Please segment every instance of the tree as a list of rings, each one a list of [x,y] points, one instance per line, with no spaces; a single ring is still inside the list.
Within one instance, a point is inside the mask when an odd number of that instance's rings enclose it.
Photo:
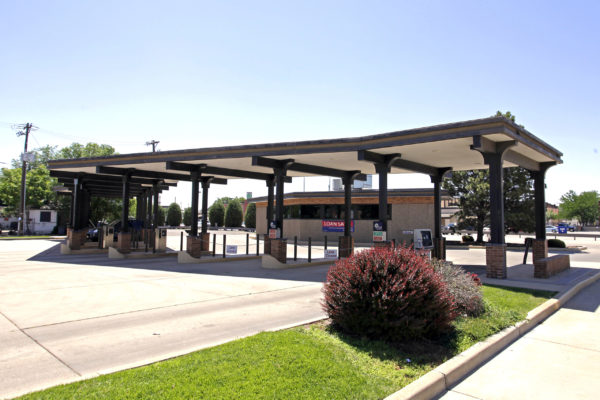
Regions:
[[[476,171],[460,171],[452,173],[452,178],[444,180],[443,187],[452,196],[459,197],[459,204],[460,210],[458,214],[460,226],[473,226],[477,232],[477,242],[481,242],[483,238],[483,229],[486,223],[489,223],[490,213],[490,187],[488,170],[478,170]],[[519,231],[532,232],[535,228],[535,218],[532,212],[535,203],[533,181],[529,172],[522,167],[504,168],[504,195],[505,229]],[[503,113],[498,111],[495,116],[502,116],[515,123],[515,116],[509,111]]]
[[[242,223],[243,217],[243,212],[240,203],[237,199],[233,199],[228,205],[227,209],[225,211],[225,227],[240,227]]]
[[[171,203],[167,211],[166,222],[168,226],[178,226],[181,224],[182,218],[182,214],[180,206],[176,203]]]
[[[49,176],[49,172],[44,165],[41,165],[33,169],[28,169],[26,176],[27,181],[26,196],[26,202],[27,208],[39,208],[43,205],[51,205],[51,201],[56,197],[52,189],[53,185],[53,181]],[[3,167],[0,179],[0,202],[6,205],[8,214],[12,214],[18,212],[20,206],[21,180],[21,168],[8,169]]]
[[[183,218],[183,224],[186,226],[192,226],[192,208],[190,207],[188,207],[184,209]]]
[[[599,202],[600,198],[597,191],[591,191],[583,192],[578,195],[572,190],[561,196],[561,203],[559,206],[559,217],[566,219],[577,219],[581,225],[592,224],[598,220],[599,216]]]
[[[211,206],[208,211],[209,213],[209,218],[211,225],[222,226],[224,225],[225,208],[220,200],[216,200]]]
[[[158,225],[160,226],[164,226],[166,222],[166,215],[165,208],[161,206],[158,209],[159,212],[157,213],[159,214],[158,219]]]
[[[75,142],[69,146],[61,149],[53,155],[53,159],[66,159],[90,157],[98,157],[118,154],[112,146],[104,144],[99,144],[91,142],[84,145]]]
[[[249,203],[247,207],[246,212],[244,219],[244,221],[246,228],[256,228],[256,203]]]

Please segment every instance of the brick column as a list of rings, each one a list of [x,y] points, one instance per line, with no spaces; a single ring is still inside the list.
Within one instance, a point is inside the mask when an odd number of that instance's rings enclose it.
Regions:
[[[352,256],[354,249],[354,238],[351,236],[341,236],[340,235],[338,244],[339,252],[339,257],[343,257],[346,258]]]
[[[534,239],[532,245],[533,261],[535,265],[535,261],[548,257],[548,243],[546,239]]]
[[[85,243],[86,237],[86,230],[76,230],[72,228],[67,228],[67,243],[68,247],[72,250],[77,250],[81,249],[81,246]]]
[[[287,259],[287,239],[270,239],[270,245],[271,255],[277,259],[280,263],[286,263]]]
[[[373,242],[373,246],[371,247],[378,248],[392,248],[393,246],[393,245],[392,241],[385,241],[383,242]]]
[[[118,234],[117,245],[117,249],[122,253],[127,253],[131,252],[131,233],[129,232],[119,232]]]
[[[186,251],[193,257],[199,258],[200,257],[203,250],[203,240],[202,236],[188,236],[187,239],[187,249]]]
[[[506,244],[488,243],[486,246],[486,275],[488,278],[503,279],[507,279],[506,256]]]
[[[433,240],[434,248],[431,255],[441,260],[445,260],[446,258],[446,239],[442,237],[443,238],[434,238]]]
[[[271,254],[271,240],[266,234],[264,237],[264,254],[267,255],[267,254]]]

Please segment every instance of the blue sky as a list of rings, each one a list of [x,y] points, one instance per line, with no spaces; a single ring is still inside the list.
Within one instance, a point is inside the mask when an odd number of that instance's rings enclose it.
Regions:
[[[598,127],[600,80],[600,2],[523,1],[515,2],[466,1],[364,2],[340,1],[167,2],[145,1],[4,1],[0,3],[0,49],[4,57],[0,71],[0,137],[0,162],[8,162],[22,151],[23,142],[10,127],[13,123],[32,122],[40,128],[33,136],[29,148],[50,144],[65,146],[74,141],[109,143],[121,153],[148,151],[145,141],[157,139],[161,150],[282,141],[358,136],[491,116],[498,110],[510,110],[527,129],[564,153],[564,164],[551,169],[547,175],[547,199],[556,203],[565,191],[600,190],[600,138]],[[227,186],[230,195],[265,194],[263,183],[245,182]],[[390,180],[393,187],[428,187],[428,178],[400,176]],[[188,205],[189,190],[185,187],[164,197]],[[327,178],[307,180],[307,190],[327,189]],[[288,190],[302,190],[302,180],[295,180]],[[211,191],[211,198],[228,193],[222,188]]]

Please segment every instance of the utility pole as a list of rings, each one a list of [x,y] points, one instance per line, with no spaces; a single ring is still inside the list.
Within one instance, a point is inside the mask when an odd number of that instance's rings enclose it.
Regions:
[[[147,142],[146,143],[147,146],[151,145],[152,147],[152,151],[155,152],[156,152],[156,145],[161,142],[154,140]]]
[[[17,128],[22,129],[15,134],[19,137],[25,135],[24,151],[22,155],[22,170],[21,185],[20,208],[19,212],[20,216],[18,230],[18,235],[23,235],[25,230],[26,218],[26,179],[28,155],[28,142],[30,131],[35,128],[31,123],[27,123],[23,125],[18,125]]]

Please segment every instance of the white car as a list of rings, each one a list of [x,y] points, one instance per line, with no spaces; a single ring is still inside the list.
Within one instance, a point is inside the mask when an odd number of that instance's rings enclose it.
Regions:
[[[546,227],[546,233],[558,233],[558,229],[554,226],[548,225]]]

